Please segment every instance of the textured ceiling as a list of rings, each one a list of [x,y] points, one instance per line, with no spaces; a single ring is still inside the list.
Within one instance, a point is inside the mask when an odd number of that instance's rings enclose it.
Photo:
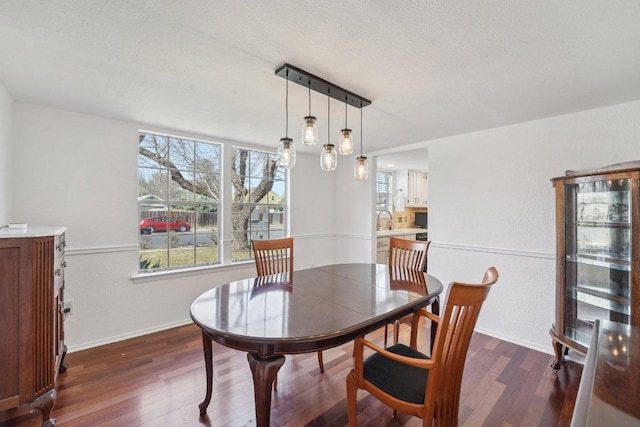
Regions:
[[[119,0],[101,1],[69,0],[59,1],[0,1],[0,81],[15,100],[138,122],[154,126],[275,147],[285,132],[284,79],[274,76],[274,69],[285,61],[373,101],[364,111],[364,151],[370,153],[437,138],[640,99],[640,1],[634,0],[604,1],[600,0],[424,1],[299,1],[267,0],[253,1]],[[299,85],[290,85],[289,136],[299,141],[301,118],[308,113],[307,91]],[[321,139],[327,139],[327,97],[314,92],[311,112],[319,118]],[[334,100],[331,105],[331,135],[335,140],[344,123],[344,104]],[[359,142],[359,110],[349,107],[348,120]],[[320,149],[315,147],[298,149],[312,153]]]

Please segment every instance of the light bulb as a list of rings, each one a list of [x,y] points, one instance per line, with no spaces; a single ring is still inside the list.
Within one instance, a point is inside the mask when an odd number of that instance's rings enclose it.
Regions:
[[[321,169],[324,171],[335,171],[337,164],[337,155],[334,144],[325,144],[321,153],[320,161]]]
[[[292,139],[284,137],[280,139],[280,143],[277,150],[279,166],[286,168],[294,168],[296,161],[296,151],[295,146]]]
[[[360,155],[356,160],[354,167],[354,176],[356,180],[368,180],[369,168],[367,158]]]
[[[349,155],[353,153],[353,146],[352,129],[342,129],[340,133],[339,140],[339,151],[341,155]]]
[[[302,141],[305,146],[310,146],[314,145],[317,141],[318,137],[318,129],[316,121],[316,117],[312,116],[306,116],[303,123],[302,128]]]

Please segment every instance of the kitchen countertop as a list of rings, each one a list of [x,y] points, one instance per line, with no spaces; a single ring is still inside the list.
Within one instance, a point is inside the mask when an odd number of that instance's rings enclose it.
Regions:
[[[428,229],[418,228],[402,228],[404,229],[386,230],[377,230],[377,237],[385,237],[403,235],[422,233],[428,232]]]

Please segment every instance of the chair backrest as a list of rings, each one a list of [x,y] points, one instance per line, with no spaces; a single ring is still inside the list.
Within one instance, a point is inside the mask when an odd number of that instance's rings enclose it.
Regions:
[[[284,239],[260,240],[252,240],[252,244],[256,267],[258,276],[262,276],[271,275],[279,273],[293,273],[293,238],[282,238]]]
[[[389,258],[388,262],[389,266],[399,266],[408,268],[419,271],[423,271],[427,261],[427,254],[431,241],[419,241],[402,239],[394,237],[390,237],[390,243]]]
[[[426,392],[427,399],[435,400],[426,404],[435,410],[434,418],[439,420],[439,425],[448,426],[457,426],[461,385],[466,356],[473,331],[481,308],[489,292],[490,288],[498,279],[498,272],[494,267],[490,267],[485,273],[482,282],[478,284],[469,284],[454,282],[449,287],[444,313],[440,318],[434,344],[433,355],[436,365],[429,377]]]
[[[392,290],[405,290],[425,296],[428,290],[425,276],[423,272],[418,270],[397,266],[391,266],[389,270],[390,273],[389,278],[389,288]]]

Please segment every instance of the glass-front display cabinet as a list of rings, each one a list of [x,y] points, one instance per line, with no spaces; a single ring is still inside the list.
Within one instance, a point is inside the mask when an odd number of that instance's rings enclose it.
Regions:
[[[566,176],[552,179],[556,194],[556,226],[557,230],[556,273],[556,321],[550,330],[556,359],[552,367],[556,372],[570,349],[585,354],[589,344],[594,321],[600,319],[629,324],[640,325],[639,300],[640,296],[640,242],[637,229],[640,224],[639,197],[640,162],[630,162],[587,172],[576,172],[568,171]]]

